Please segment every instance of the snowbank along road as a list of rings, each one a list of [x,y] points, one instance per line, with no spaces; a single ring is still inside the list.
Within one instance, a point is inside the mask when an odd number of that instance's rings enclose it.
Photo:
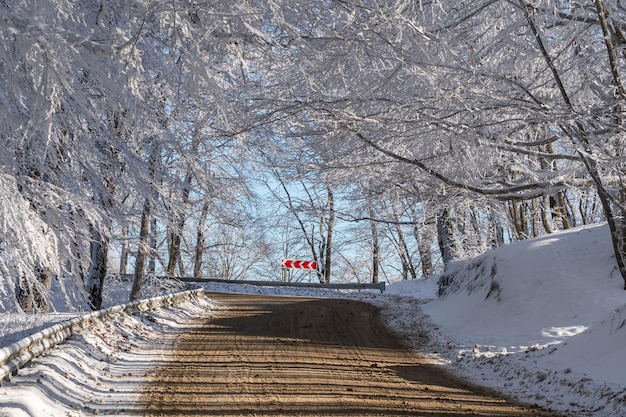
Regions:
[[[358,301],[219,294],[212,293],[184,305],[160,309],[140,315],[122,314],[94,324],[25,367],[13,380],[0,388],[0,416],[75,417],[92,415],[161,416],[485,416],[513,417],[553,415],[545,411],[515,405],[484,390],[464,383],[404,347],[402,341],[389,332],[379,319],[377,307]]]

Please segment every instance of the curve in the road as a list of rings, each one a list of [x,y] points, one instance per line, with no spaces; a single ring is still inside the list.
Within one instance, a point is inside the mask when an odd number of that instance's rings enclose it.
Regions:
[[[192,331],[179,336],[174,354],[153,376],[153,381],[142,398],[146,415],[163,416],[379,416],[492,416],[511,417],[552,415],[543,411],[512,404],[484,390],[464,383],[405,348],[400,340],[388,331],[379,319],[376,308],[366,303],[344,300],[291,298],[217,294],[210,294],[211,299],[220,301],[225,308]]]

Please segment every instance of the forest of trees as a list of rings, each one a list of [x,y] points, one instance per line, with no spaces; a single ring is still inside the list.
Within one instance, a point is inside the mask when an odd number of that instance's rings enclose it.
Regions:
[[[608,221],[619,271],[626,281],[626,242],[625,133],[626,6],[621,1],[473,0],[222,0],[0,0],[0,309],[47,311],[53,293],[75,307],[101,308],[103,289],[111,275],[133,274],[132,300],[140,296],[143,280],[153,276],[201,276],[232,279],[280,279],[279,258],[296,257],[318,261],[317,280],[329,282],[410,279],[437,272],[456,259],[467,258],[503,244],[585,224]],[[306,273],[289,279],[312,279]]]

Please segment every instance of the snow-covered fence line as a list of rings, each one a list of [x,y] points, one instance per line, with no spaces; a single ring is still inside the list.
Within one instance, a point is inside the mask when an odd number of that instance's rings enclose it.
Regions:
[[[143,312],[184,302],[202,294],[204,289],[196,289],[174,294],[147,299],[92,312],[51,326],[0,349],[0,384],[13,375],[31,360],[69,338],[74,333],[76,329],[83,328],[91,321],[109,316],[121,312],[130,314]]]

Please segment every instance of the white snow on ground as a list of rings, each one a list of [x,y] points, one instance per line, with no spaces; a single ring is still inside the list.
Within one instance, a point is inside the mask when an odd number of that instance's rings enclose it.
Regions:
[[[30,365],[20,370],[18,376],[0,387],[0,416],[23,417],[27,416],[70,417],[88,416],[101,414],[114,415],[136,415],[141,408],[137,402],[148,375],[146,369],[150,370],[151,363],[173,348],[173,343],[163,334],[181,331],[180,317],[205,314],[217,306],[205,300],[197,299],[177,307],[163,308],[141,315],[116,314],[108,321],[95,321],[65,342],[32,361]],[[144,344],[140,354],[136,353],[138,344]]]
[[[580,416],[609,417],[626,416],[626,369],[621,361],[626,353],[626,294],[613,257],[608,228],[604,225],[596,225],[562,232],[496,249],[472,260],[455,264],[441,278],[449,283],[444,295],[422,305],[421,311],[412,310],[410,302],[404,301],[406,312],[398,305],[385,312],[390,325],[417,342],[423,341],[431,352],[436,352],[452,371],[480,384],[492,387],[522,401]],[[424,283],[432,288],[432,283],[415,281],[401,283],[404,297],[415,294],[424,299]]]
[[[568,415],[602,417],[626,416],[626,373],[622,360],[626,352],[626,292],[616,267],[606,225],[595,225],[566,231],[492,250],[477,258],[453,264],[443,276],[392,284],[384,294],[374,291],[343,292],[311,289],[263,288],[247,285],[207,284],[206,289],[210,291],[361,299],[381,306],[383,318],[392,329],[408,338],[415,347],[429,352],[437,363],[474,382],[494,388],[515,399],[563,412]],[[121,385],[115,374],[124,374],[124,368],[110,363],[113,353],[122,357],[121,363],[132,366],[131,349],[123,350],[125,339],[114,334],[129,334],[128,326],[144,330],[147,338],[154,337],[160,329],[151,327],[149,322],[127,317],[100,327],[55,349],[23,371],[32,383],[9,383],[0,389],[0,415],[14,416],[89,415],[89,407],[97,408],[98,396],[107,395],[127,404],[134,399],[129,393],[132,384],[140,384],[140,376],[126,377]],[[174,314],[181,314],[181,310],[172,309],[153,312],[164,325],[175,326]],[[20,320],[15,320],[14,328],[0,315],[0,329],[9,334],[24,330]],[[439,279],[448,284],[439,298],[437,283]],[[57,376],[54,384],[46,384],[49,372]],[[88,399],[85,406],[77,406],[84,394]],[[28,407],[18,400],[28,394]],[[111,352],[105,351],[108,342],[114,345]],[[0,345],[6,345],[5,341],[0,334]],[[72,414],[64,414],[68,410],[77,410]]]

